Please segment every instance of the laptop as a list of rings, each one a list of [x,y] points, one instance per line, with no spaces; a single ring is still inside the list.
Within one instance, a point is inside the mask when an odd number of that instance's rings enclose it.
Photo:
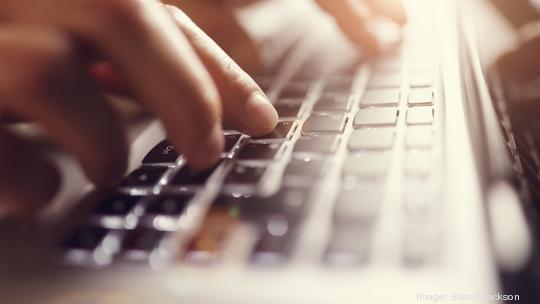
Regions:
[[[224,132],[226,146],[219,163],[207,171],[192,171],[168,140],[159,122],[147,117],[138,118],[131,130],[130,172],[119,186],[109,189],[92,189],[72,159],[52,151],[67,178],[65,187],[54,203],[36,219],[22,222],[5,218],[0,221],[0,293],[2,303],[452,303],[538,302],[538,272],[532,191],[538,175],[523,171],[519,161],[532,153],[533,145],[511,146],[511,138],[520,138],[521,130],[512,128],[496,89],[503,87],[488,71],[484,54],[501,50],[490,36],[512,37],[511,25],[488,3],[484,1],[406,0],[409,21],[400,43],[378,58],[366,58],[348,43],[332,21],[318,12],[310,1],[269,1],[251,7],[249,13],[239,15],[261,44],[266,70],[254,77],[278,109],[280,121],[273,133],[253,138],[232,130]],[[380,27],[384,37],[392,37],[392,28]],[[278,39],[270,37],[273,29],[281,33]]]

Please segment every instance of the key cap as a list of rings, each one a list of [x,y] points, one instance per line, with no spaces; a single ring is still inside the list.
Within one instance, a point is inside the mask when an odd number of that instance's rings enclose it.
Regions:
[[[433,108],[431,107],[412,107],[414,108],[410,108],[407,112],[407,124],[412,125],[425,124],[429,124],[433,123],[434,118],[433,115]]]
[[[73,235],[64,243],[64,247],[68,249],[78,249],[93,250],[98,247],[106,236],[109,230],[101,227],[91,226],[83,226],[75,231]]]
[[[401,74],[398,72],[386,72],[384,73],[376,73],[370,80],[368,86],[368,88],[372,89],[373,88],[399,88],[401,85]]]
[[[142,162],[144,164],[170,163],[175,163],[180,156],[178,152],[174,146],[168,141],[164,140],[154,147],[145,157]]]
[[[414,126],[407,129],[405,141],[406,147],[411,149],[416,148],[428,148],[432,146],[433,142],[433,136],[434,138],[433,130],[431,126]]]
[[[171,181],[171,184],[176,186],[195,185],[204,185],[208,179],[214,172],[218,168],[221,162],[217,164],[212,167],[212,168],[200,171],[195,171],[186,165],[180,169],[180,170]]]
[[[148,228],[139,227],[134,230],[129,231],[126,237],[122,243],[122,249],[128,251],[137,251],[150,252],[154,250],[159,244],[165,236],[167,234],[163,231],[160,231]]]
[[[192,198],[194,196],[186,194],[187,195],[169,196],[159,197],[152,201],[148,206],[145,213],[152,215],[157,215],[178,216],[182,214]]]
[[[286,217],[292,221],[300,216],[306,207],[308,190],[295,188],[285,188],[272,195],[267,197],[261,197],[256,195],[240,196],[240,197],[224,195],[216,199],[213,206],[230,210],[232,210],[243,218],[249,221],[257,222],[272,215],[281,215]]]
[[[432,105],[433,103],[433,91],[431,87],[427,87],[429,88],[423,88],[411,89],[409,94],[408,103],[411,106],[428,105]]]
[[[223,248],[225,243],[233,232],[238,222],[227,210],[216,208],[212,208],[208,213],[198,232],[187,247],[184,259],[192,263],[203,264],[210,263],[216,261],[220,252]]]
[[[362,225],[370,223],[374,221],[379,211],[382,197],[382,192],[381,188],[375,185],[363,184],[350,188],[342,189],[339,195],[334,208],[334,219],[335,225]]]
[[[293,128],[294,122],[288,121],[281,121],[283,122],[278,122],[278,123],[274,129],[269,133],[265,135],[254,137],[252,138],[255,139],[284,139],[288,137],[291,132],[292,128]]]
[[[280,144],[266,144],[250,143],[243,148],[240,152],[238,156],[239,160],[273,160],[275,157],[280,147]]]
[[[323,169],[324,161],[312,159],[293,159],[287,166],[284,174],[285,176],[304,177],[313,179],[321,176]]]
[[[323,92],[326,94],[335,94],[333,93],[342,94],[349,94],[352,90],[353,89],[354,77],[334,77],[327,80],[324,86],[324,88]]]
[[[236,165],[226,178],[225,183],[228,184],[257,184],[260,180],[266,171],[267,167],[260,167],[240,165]]]
[[[168,169],[169,168],[163,167],[143,167],[136,170],[130,174],[122,181],[121,185],[125,187],[152,187],[156,185],[160,180]]]
[[[346,175],[353,175],[363,177],[368,177],[372,178],[379,177],[383,175],[387,172],[389,165],[388,158],[387,154],[383,153],[365,153],[358,155],[350,155],[347,159],[344,166],[343,173]]]
[[[101,202],[97,206],[93,213],[99,215],[103,215],[124,216],[131,212],[142,198],[141,196],[132,196],[121,194],[114,194],[107,197]]]
[[[284,263],[288,258],[290,253],[291,237],[289,223],[285,217],[277,216],[272,216],[267,221],[263,228],[263,232],[259,235],[259,239],[257,242],[251,257],[252,262],[261,265],[272,265]]]
[[[304,123],[303,130],[303,134],[316,133],[336,133],[338,134],[343,132],[347,121],[347,118],[342,114],[334,114],[330,115],[313,115]]]
[[[279,95],[279,99],[304,99],[306,96],[311,86],[311,82],[294,82],[287,85],[280,91]]]
[[[346,94],[326,94],[320,97],[320,98],[315,105],[314,111],[325,112],[347,112],[350,110],[352,101],[350,96],[347,92]]]
[[[301,137],[296,143],[294,149],[294,153],[308,153],[327,154],[331,154],[335,152],[339,144],[339,137],[334,135],[315,135],[313,136],[309,136]]]
[[[395,126],[397,122],[398,114],[398,110],[395,108],[370,108],[368,109],[360,109],[356,115],[354,123],[355,128],[378,126]]]
[[[432,164],[432,157],[430,152],[418,151],[411,151],[406,154],[405,161],[405,174],[411,176],[425,176],[429,174],[431,170]]]
[[[371,232],[364,229],[359,230],[341,229],[334,228],[332,235],[325,254],[325,261],[329,266],[338,267],[351,267],[364,265],[369,260],[369,251],[371,243],[369,233]]]
[[[413,73],[410,77],[409,81],[409,85],[414,88],[421,87],[429,87],[433,85],[433,76],[429,73]]]
[[[280,118],[294,117],[298,117],[302,104],[301,102],[289,102],[281,101],[275,105],[274,106],[276,109]]]
[[[351,135],[348,146],[350,151],[367,150],[376,150],[391,149],[393,145],[395,134],[394,128],[381,128],[377,129],[366,129],[354,130]]]
[[[370,106],[397,106],[400,100],[400,89],[380,89],[378,90],[368,90],[363,96],[361,101],[361,105],[365,107]]]
[[[240,134],[227,134],[229,135],[225,135],[225,139],[224,152],[227,153],[231,151],[235,146],[238,142],[240,140],[241,136]]]

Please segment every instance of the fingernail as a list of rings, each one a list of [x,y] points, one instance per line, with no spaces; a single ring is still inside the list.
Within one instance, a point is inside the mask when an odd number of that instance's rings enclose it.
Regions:
[[[194,169],[203,169],[210,166],[216,162],[219,158],[221,154],[223,148],[224,140],[222,129],[220,124],[216,122],[216,124],[210,133],[207,138],[199,147],[195,152],[191,164]]]
[[[275,127],[277,123],[279,118],[277,112],[273,106],[268,100],[265,96],[258,92],[251,95],[247,103],[246,108],[247,115],[249,120],[254,124],[262,128],[266,129],[271,130]]]

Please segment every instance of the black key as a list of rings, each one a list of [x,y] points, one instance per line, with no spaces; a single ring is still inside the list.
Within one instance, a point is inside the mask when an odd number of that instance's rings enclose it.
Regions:
[[[140,227],[134,230],[133,230],[128,233],[122,244],[122,250],[132,250],[149,252],[156,248],[165,235],[165,232],[147,228],[142,228]]]
[[[212,168],[200,171],[195,171],[187,165],[185,166],[176,174],[171,183],[173,185],[179,186],[188,185],[204,185],[208,179],[217,168],[221,162],[213,166]]]
[[[75,233],[64,243],[64,247],[68,249],[79,249],[92,250],[99,246],[103,240],[106,236],[109,230],[101,227],[91,226],[84,226],[75,231]]]
[[[290,255],[291,244],[292,242],[289,224],[286,218],[279,216],[274,216],[269,218],[265,225],[265,229],[261,233],[251,256],[252,262],[262,265],[272,265],[285,263]]]
[[[186,195],[184,196],[174,196],[160,197],[150,203],[147,208],[147,213],[154,215],[162,215],[177,216],[181,215],[189,203],[193,196],[194,195]]]
[[[315,160],[311,159],[305,160],[294,160],[289,163],[285,171],[285,176],[305,177],[310,178],[316,178],[320,176],[322,172],[324,162],[320,160]]]
[[[269,133],[265,135],[264,135],[252,138],[254,139],[281,139],[286,138],[289,134],[295,122],[291,122],[287,121],[285,122],[279,122],[273,130]]]
[[[214,201],[214,206],[232,210],[239,212],[241,217],[250,221],[259,221],[273,215],[281,215],[293,221],[301,215],[306,205],[307,191],[302,189],[283,189],[273,195],[268,197],[250,196],[237,197],[233,196],[221,196]]]
[[[116,194],[108,197],[100,203],[94,211],[94,214],[103,215],[107,215],[124,216],[128,214],[137,204],[143,197],[137,196],[132,196],[120,194]]]
[[[303,130],[304,133],[341,133],[344,131],[347,120],[346,116],[342,114],[334,114],[330,115],[313,115],[304,123]]]
[[[136,170],[130,174],[122,181],[121,185],[127,187],[152,187],[156,185],[168,169],[164,167],[144,167]]]
[[[326,94],[321,97],[315,105],[314,111],[329,112],[346,112],[350,110],[352,101],[349,94]]]
[[[307,82],[293,82],[284,87],[279,94],[279,99],[301,99],[305,98],[311,86],[311,83]]]
[[[242,160],[273,160],[280,147],[280,144],[264,144],[250,143],[243,148],[239,153],[238,158]]]
[[[228,175],[225,182],[228,184],[257,184],[266,171],[266,167],[256,167],[252,166],[236,165],[232,171]]]
[[[225,135],[225,139],[224,152],[230,152],[238,142],[240,140],[241,136],[240,134],[228,134],[230,135]]]
[[[354,78],[350,77],[338,77],[334,78],[328,79],[324,87],[324,93],[332,93],[347,94],[351,92],[353,83],[354,83]]]
[[[334,135],[319,135],[317,136],[301,137],[296,143],[294,148],[294,152],[303,153],[333,154],[336,151],[339,143],[339,137]]]
[[[289,117],[297,117],[299,113],[302,103],[298,102],[294,103],[284,102],[285,103],[281,103],[274,105],[277,111],[280,118]]]
[[[141,163],[145,164],[168,163],[174,163],[180,156],[178,152],[174,146],[168,141],[164,140],[152,149],[146,156]]]

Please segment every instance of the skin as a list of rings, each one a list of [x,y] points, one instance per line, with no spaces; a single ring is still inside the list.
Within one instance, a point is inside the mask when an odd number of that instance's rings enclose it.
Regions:
[[[201,169],[211,166],[218,158],[223,147],[222,122],[249,135],[260,135],[271,131],[278,121],[277,113],[259,87],[233,59],[249,58],[244,65],[255,62],[257,54],[234,53],[241,41],[250,41],[234,18],[234,14],[218,0],[174,1],[219,43],[213,40],[180,9],[151,0],[0,0],[0,106],[12,118],[34,121],[42,127],[51,139],[76,158],[90,180],[98,186],[114,185],[125,174],[128,150],[124,126],[116,110],[104,97],[104,93],[111,91],[128,94],[162,121],[171,140],[183,154],[192,167]],[[14,213],[33,213],[53,198],[61,182],[56,168],[25,141],[6,129],[0,129],[0,206]],[[364,19],[356,8],[359,0],[316,0],[320,7],[335,16],[338,23],[351,39],[362,47],[377,52],[377,41],[365,29]],[[385,14],[400,23],[406,22],[402,7],[391,3],[398,0],[362,0],[375,14]],[[223,30],[223,24],[209,22],[213,20],[226,21],[232,30]],[[242,1],[237,5],[249,5],[251,1]],[[232,40],[226,35],[234,35],[237,39]]]

